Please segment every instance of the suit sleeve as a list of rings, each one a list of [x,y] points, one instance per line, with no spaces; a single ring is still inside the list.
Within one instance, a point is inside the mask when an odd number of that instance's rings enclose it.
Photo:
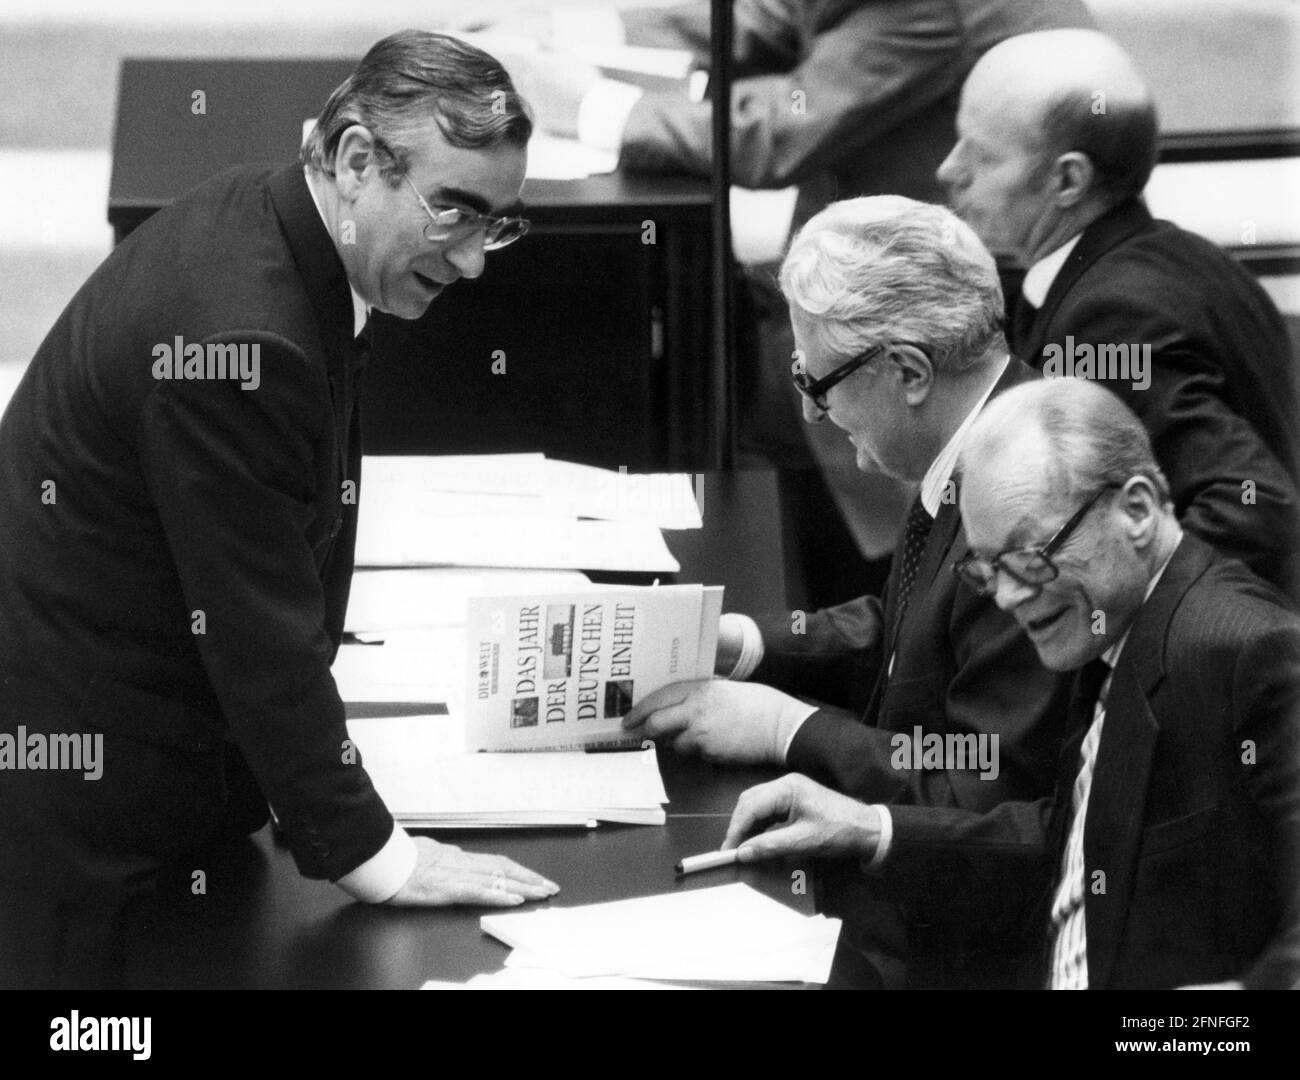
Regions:
[[[763,659],[751,678],[797,696],[806,696],[860,714],[865,710],[880,668],[883,649],[883,610],[878,598],[863,597],[842,604],[810,613],[794,612],[777,616],[755,617],[765,645]]]
[[[1233,356],[1213,356],[1183,329],[1150,308],[1150,290],[1116,288],[1093,296],[1063,313],[1059,323],[1072,327],[1076,358],[1081,345],[1151,344],[1150,386],[1141,379],[1101,380],[1139,416],[1151,437],[1155,453],[1170,484],[1177,515],[1187,529],[1223,553],[1241,560],[1267,580],[1286,586],[1295,554],[1300,495],[1287,471],[1262,441],[1254,426],[1230,407],[1231,396],[1224,373],[1234,365]]]
[[[799,55],[799,6],[789,0],[737,0],[733,9],[733,71],[738,77],[751,73],[789,70],[797,63]],[[711,44],[711,6],[706,0],[666,7],[632,9],[620,13],[627,44],[634,46],[685,50],[694,54],[697,63],[707,66]]]
[[[1254,763],[1243,765],[1246,786],[1253,801],[1272,827],[1281,911],[1278,925],[1263,953],[1241,977],[1248,988],[1294,988],[1300,985],[1300,632],[1294,625],[1266,634],[1241,654],[1235,670],[1233,692],[1238,746],[1254,745]]]
[[[1030,642],[1013,619],[988,602],[959,595],[943,631],[948,640],[933,643],[932,650],[952,648],[952,659],[891,688],[885,703],[897,716],[882,715],[879,726],[862,720],[885,659],[880,602],[866,598],[810,615],[807,635],[791,634],[790,624],[762,625],[766,656],[752,678],[828,704],[806,720],[791,741],[786,764],[839,791],[867,801],[934,806],[987,804],[995,799],[1034,798],[1051,788],[1070,682],[1041,666]],[[895,763],[897,733],[910,734],[914,722],[931,729],[996,739],[997,775],[988,782],[950,775],[946,769],[904,768]]]
[[[274,335],[245,334],[221,339],[260,346],[261,383],[246,391],[235,380],[158,382],[144,402],[137,429],[138,454],[176,565],[201,656],[233,737],[277,815],[300,871],[307,877],[338,879],[377,853],[392,833],[393,821],[361,765],[347,752],[344,708],[330,672],[334,648],[326,629],[326,602],[307,528],[315,512],[316,460],[330,416],[328,386],[295,345]]]
[[[839,22],[818,32],[803,56],[788,59],[789,36],[777,31],[779,10],[793,5],[742,4],[748,30],[737,36],[748,51],[732,86],[731,116],[733,181],[750,188],[777,188],[801,182],[864,147],[957,88],[964,72],[960,59],[963,44],[959,28],[949,17],[920,17],[914,4],[874,3],[852,7]],[[693,103],[682,92],[644,94],[631,113],[624,131],[620,166],[631,171],[685,173],[707,177],[711,169],[711,103]],[[753,61],[767,63],[761,71]]]

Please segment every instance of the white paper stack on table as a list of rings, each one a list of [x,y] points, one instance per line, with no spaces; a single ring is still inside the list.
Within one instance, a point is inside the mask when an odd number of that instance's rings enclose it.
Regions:
[[[434,457],[365,457],[363,463],[355,564],[368,567],[454,566],[643,572],[675,572],[681,568],[664,543],[661,528],[700,528],[703,522],[689,476],[682,474],[630,474],[552,460],[539,453]]]
[[[660,825],[666,820],[663,805],[668,801],[654,750],[590,754],[582,752],[531,754],[470,753],[465,751],[462,722],[454,715],[418,715],[348,720],[349,734],[376,789],[397,821],[413,827],[446,828],[593,827],[598,821]]]
[[[506,967],[538,969],[570,978],[615,977],[680,981],[825,983],[829,977],[841,920],[803,915],[739,882],[729,885],[570,908],[555,906],[529,912],[482,916],[481,929],[514,948],[506,961]]]

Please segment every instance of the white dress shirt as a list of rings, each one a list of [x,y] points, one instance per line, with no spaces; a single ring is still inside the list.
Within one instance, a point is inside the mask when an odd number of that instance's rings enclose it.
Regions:
[[[417,861],[417,853],[409,834],[395,822],[388,840],[380,851],[334,883],[356,899],[372,903],[385,902],[398,892],[413,872]],[[349,280],[354,316],[354,336],[361,334],[368,317],[368,308]],[[329,226],[312,183],[310,171],[305,169],[305,177],[314,203],[328,232]]]
[[[1022,282],[1021,292],[1025,299],[1035,308],[1041,308],[1053,282],[1081,237],[1080,233],[1035,263],[1027,272]]]

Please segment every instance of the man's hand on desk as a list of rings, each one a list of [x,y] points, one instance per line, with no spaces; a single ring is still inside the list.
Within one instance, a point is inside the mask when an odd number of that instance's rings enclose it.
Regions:
[[[799,774],[790,774],[775,781],[749,788],[739,798],[721,849],[738,848],[741,863],[794,855],[872,859],[880,841],[880,816],[876,808],[835,792]]]
[[[738,764],[783,764],[786,744],[798,725],[814,708],[766,685],[718,680],[694,680],[672,684],[646,696],[623,720],[624,729],[639,729],[647,739],[666,739],[678,753],[699,753],[705,760]]]
[[[515,906],[529,900],[547,899],[559,892],[559,886],[503,856],[464,853],[458,846],[442,844],[425,837],[412,837],[417,850],[417,863],[406,883],[387,903],[402,906],[446,906],[457,904],[500,906]]]

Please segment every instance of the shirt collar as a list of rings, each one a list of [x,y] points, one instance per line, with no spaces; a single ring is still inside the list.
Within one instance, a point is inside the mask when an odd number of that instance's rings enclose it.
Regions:
[[[1036,262],[1026,273],[1022,283],[1021,292],[1025,299],[1035,308],[1041,308],[1055,278],[1083,234],[1079,233],[1048,255]]]
[[[1004,360],[984,393],[942,450],[931,463],[922,481],[920,495],[922,504],[932,519],[936,518],[943,500],[943,496],[955,467],[964,438],[989,398],[994,388],[1001,379],[1010,360],[1009,355]]]
[[[359,336],[367,323],[369,315],[369,308],[352,285],[349,277],[349,286],[352,302],[354,318],[354,337]],[[309,169],[304,166],[304,177],[313,202],[328,232],[329,228],[324,212],[313,185]]]
[[[1132,628],[1132,622],[1119,640],[1101,655],[1101,659],[1113,670],[1117,665],[1122,652]],[[1182,538],[1182,532],[1180,527],[1177,541],[1164,561],[1150,580],[1145,593],[1143,604],[1150,598],[1178,547]]]

